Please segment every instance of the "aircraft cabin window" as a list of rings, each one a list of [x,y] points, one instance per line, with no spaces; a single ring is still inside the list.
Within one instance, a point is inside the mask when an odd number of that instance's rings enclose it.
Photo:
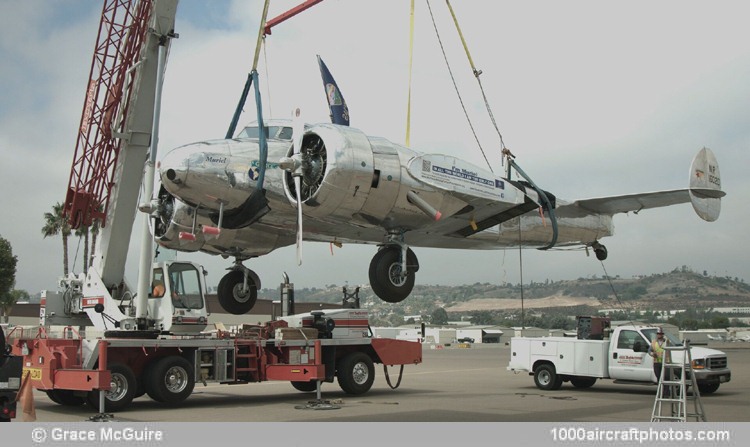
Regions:
[[[265,135],[267,139],[273,139],[292,140],[292,128],[287,126],[265,126]],[[238,136],[238,138],[259,138],[258,126],[248,126],[243,129]]]

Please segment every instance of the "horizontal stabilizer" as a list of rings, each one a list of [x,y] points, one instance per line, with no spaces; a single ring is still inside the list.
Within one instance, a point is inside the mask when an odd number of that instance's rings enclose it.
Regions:
[[[611,215],[619,213],[636,212],[645,209],[669,206],[684,203],[691,202],[697,214],[706,221],[714,221],[718,218],[720,210],[720,200],[725,194],[720,188],[720,178],[718,164],[714,155],[709,149],[704,148],[696,156],[693,161],[690,172],[690,188],[615,196],[578,200],[572,203],[561,205],[556,208],[557,217],[582,217],[602,214]]]

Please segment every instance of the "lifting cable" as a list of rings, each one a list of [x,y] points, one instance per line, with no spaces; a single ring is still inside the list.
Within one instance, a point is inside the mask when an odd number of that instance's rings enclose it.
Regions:
[[[387,365],[383,364],[384,369],[384,373],[386,380],[387,383],[391,389],[395,389],[399,387],[403,376],[404,364],[400,365],[400,368],[398,380],[395,386],[391,384],[390,378],[388,373],[388,369]]]
[[[410,23],[409,58],[409,66],[408,87],[406,129],[405,146],[410,147],[410,129],[411,107],[411,95],[412,77],[413,55],[414,33],[414,16],[415,0],[411,0],[410,13]]]
[[[600,260],[601,265],[604,273],[605,278],[607,279],[616,301],[620,306],[625,312],[625,305],[621,302],[610,277],[607,271],[603,261]],[[636,310],[633,308],[628,309],[628,318],[631,325],[636,325],[629,316]]]
[[[431,18],[442,53],[457,95],[471,130],[479,148],[491,172],[494,174],[494,170],[492,168],[482,147],[463,101],[447,57],[435,20],[430,4],[429,0],[426,1],[430,14]]]
[[[483,72],[477,69],[470,54],[468,47],[460,27],[456,16],[449,0],[445,0],[454,22],[468,59],[474,75],[477,80],[489,117],[499,137],[501,145],[501,149],[506,149],[501,132],[500,132],[481,82],[480,76]]]

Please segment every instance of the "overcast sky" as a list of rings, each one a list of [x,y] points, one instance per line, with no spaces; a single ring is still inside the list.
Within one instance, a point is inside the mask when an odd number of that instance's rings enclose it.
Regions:
[[[746,2],[646,1],[612,2],[610,1],[452,2],[506,144],[517,156],[517,162],[541,187],[566,200],[686,187],[691,159],[704,146],[711,148],[719,160],[725,197],[719,221],[709,224],[697,218],[689,204],[615,216],[615,235],[602,241],[610,251],[604,265],[611,276],[662,273],[684,265],[701,272],[748,279],[750,179],[747,173],[750,156],[750,32]],[[9,240],[19,260],[15,286],[33,293],[54,288],[62,270],[61,239],[42,239],[43,214],[65,197],[102,2],[90,0],[0,0],[0,226],[0,236]],[[399,143],[404,143],[408,80],[409,1],[326,1],[273,29],[260,68],[266,116],[287,118],[294,107],[302,107],[308,122],[329,120],[315,56],[322,55],[348,102],[352,126]],[[178,9],[176,31],[166,75],[159,150],[160,156],[180,144],[223,137],[251,64],[262,5],[260,1],[182,0]],[[418,151],[454,154],[484,167],[483,158],[471,134],[443,60],[425,1],[417,0],[414,57],[411,146]],[[260,275],[264,287],[277,287],[285,270],[297,287],[365,284],[374,247],[347,245],[330,253],[328,244],[306,243],[303,266],[297,267],[293,246],[246,263]],[[472,251],[416,249],[421,265],[416,284],[519,283],[519,250]],[[499,145],[444,1],[430,2],[463,99],[495,172],[500,169]],[[602,264],[582,251],[523,251],[523,282],[602,276]],[[180,254],[207,266],[210,285],[216,285],[231,261],[202,254]],[[82,248],[70,238],[71,267],[80,272]],[[138,253],[130,250],[127,279],[135,285]],[[300,1],[272,1],[270,18]],[[246,112],[243,123],[255,118]]]

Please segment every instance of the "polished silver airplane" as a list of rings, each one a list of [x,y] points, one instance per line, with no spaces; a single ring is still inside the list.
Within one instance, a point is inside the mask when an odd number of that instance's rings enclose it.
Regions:
[[[592,247],[598,259],[605,260],[608,252],[599,239],[613,235],[613,214],[691,202],[697,214],[706,221],[715,221],[720,214],[721,184],[718,164],[711,150],[702,148],[691,163],[689,188],[564,202],[536,186],[506,151],[507,171],[502,177],[453,156],[422,153],[350,127],[348,106],[325,64],[318,58],[331,116],[331,123],[304,124],[297,108],[291,120],[262,121],[245,127],[236,137],[194,143],[171,150],[160,162],[159,171],[161,186],[155,202],[146,208],[155,219],[154,236],[161,246],[182,251],[197,251],[234,258],[234,264],[218,284],[218,300],[228,313],[244,314],[254,306],[261,283],[259,276],[242,263],[295,243],[300,264],[302,240],[339,244],[350,243],[374,244],[379,247],[370,263],[369,277],[372,290],[385,302],[397,303],[409,296],[420,264],[410,247],[496,249],[521,246],[543,249],[564,246]],[[231,136],[242,104],[239,105],[227,136]],[[526,180],[511,180],[511,167]]]
[[[601,261],[608,255],[600,240],[613,234],[613,214],[691,202],[697,214],[706,221],[715,221],[720,214],[721,183],[718,163],[710,149],[702,148],[691,163],[689,188],[563,202],[529,182],[499,176],[453,156],[421,153],[379,137],[368,136],[353,127],[328,123],[297,126],[291,121],[268,121],[262,126],[268,161],[262,162],[259,125],[248,125],[236,138],[200,142],[173,149],[160,161],[161,185],[155,215],[155,238],[161,246],[182,251],[199,251],[236,259],[218,286],[218,300],[229,313],[244,314],[254,305],[261,282],[255,273],[243,265],[244,261],[305,240],[338,244],[353,243],[375,244],[379,247],[370,264],[369,277],[372,290],[386,302],[400,302],[410,294],[420,265],[411,247],[495,249],[519,246],[545,248],[568,246],[590,246]]]

